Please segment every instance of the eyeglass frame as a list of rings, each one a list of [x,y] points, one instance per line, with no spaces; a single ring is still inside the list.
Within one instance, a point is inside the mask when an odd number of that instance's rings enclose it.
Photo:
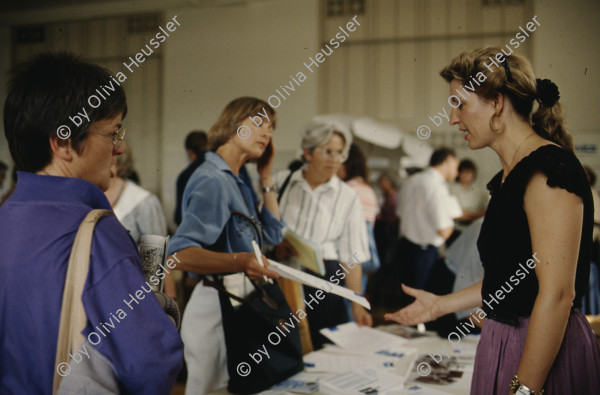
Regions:
[[[112,138],[113,148],[113,150],[117,150],[120,146],[124,139],[126,132],[126,128],[123,126],[114,132],[109,135],[104,134],[99,132],[94,132],[90,131],[90,133],[98,134],[99,135],[104,137],[108,137]],[[122,135],[120,135],[121,133],[122,131]]]
[[[338,160],[342,163],[346,161],[348,158],[348,154],[343,151],[341,153],[337,153],[333,152],[329,153],[324,152],[321,150],[328,150],[330,149],[323,147],[325,146],[314,147],[313,152],[316,153],[323,158],[326,157],[331,158],[334,160]]]

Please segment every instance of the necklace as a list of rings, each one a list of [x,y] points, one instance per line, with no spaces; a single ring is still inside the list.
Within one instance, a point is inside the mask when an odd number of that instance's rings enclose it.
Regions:
[[[520,142],[516,150],[511,163],[502,179],[503,183],[504,181],[512,169],[516,159],[519,151],[523,145],[529,138],[535,134],[535,132],[533,132]]]

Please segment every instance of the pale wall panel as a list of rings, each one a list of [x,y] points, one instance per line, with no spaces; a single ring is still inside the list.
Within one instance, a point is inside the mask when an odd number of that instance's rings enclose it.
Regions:
[[[505,31],[516,31],[518,28],[514,21],[518,21],[520,20],[524,21],[529,19],[534,16],[529,10],[521,6],[509,5],[504,8],[504,21],[502,29]]]
[[[481,10],[481,27],[483,32],[496,32],[501,31],[502,27],[502,7],[494,5],[495,6],[483,7],[479,6]]]
[[[375,9],[376,17],[377,22],[375,26],[377,30],[376,36],[383,38],[391,38],[397,36],[397,28],[398,20],[395,14],[395,5],[399,2],[392,0],[379,0],[379,1],[372,3]],[[360,20],[359,16],[358,20]]]
[[[104,20],[93,20],[86,24],[86,44],[82,55],[86,58],[105,58],[114,51],[107,41],[106,38],[106,32]]]
[[[470,20],[468,17],[468,6],[469,0],[454,0],[451,5],[447,10],[448,14],[448,18],[449,24],[448,34],[463,34],[469,30]]]
[[[416,17],[416,11],[418,6],[419,0],[403,0],[398,2],[400,5],[400,8],[396,7],[396,16],[397,24],[399,28],[398,33],[398,37],[413,37],[417,34],[418,28],[418,21]]]
[[[65,49],[71,52],[78,54],[83,54],[85,50],[87,37],[87,32],[85,27],[86,23],[76,22],[66,22],[65,37],[66,45]]]
[[[399,61],[396,66],[399,71],[399,75],[397,89],[399,94],[398,111],[398,119],[403,120],[412,119],[415,115],[415,92],[417,91],[418,83],[417,79],[415,78],[418,74],[417,55],[417,44],[410,42],[399,44]]]
[[[434,0],[428,0],[425,2],[427,5],[426,10],[429,10],[426,13],[426,19],[428,27],[428,35],[444,35],[450,30],[448,26],[450,22],[448,18],[448,3],[444,1]]]
[[[369,99],[368,91],[370,79],[365,70],[368,57],[367,48],[355,46],[347,48],[348,54],[348,73],[345,79],[347,95],[347,106],[343,111],[358,115],[363,115],[366,113],[365,109]]]
[[[380,66],[373,76],[377,77],[377,82],[375,91],[378,95],[377,107],[374,113],[378,118],[387,120],[395,118],[395,114],[397,110],[395,100],[395,72],[397,68],[394,62],[394,51],[396,46],[392,44],[383,44],[378,46],[379,52],[375,63]]]
[[[322,112],[326,113],[339,112],[343,112],[345,107],[345,98],[347,85],[344,80],[346,73],[344,72],[347,62],[348,54],[347,48],[343,51],[341,50],[330,57],[324,67],[320,85],[323,93],[322,100],[323,101]]]

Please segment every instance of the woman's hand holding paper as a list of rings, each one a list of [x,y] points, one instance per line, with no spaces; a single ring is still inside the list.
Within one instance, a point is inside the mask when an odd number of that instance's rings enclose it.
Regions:
[[[276,272],[266,269],[269,265],[268,259],[262,255],[263,266],[258,262],[254,253],[236,253],[236,260],[240,271],[244,271],[248,276],[251,280],[258,281],[264,278],[262,276],[266,276],[269,278],[279,278],[280,276]]]

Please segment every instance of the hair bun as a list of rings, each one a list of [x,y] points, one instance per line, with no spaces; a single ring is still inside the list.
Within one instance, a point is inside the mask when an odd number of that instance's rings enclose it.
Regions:
[[[559,93],[558,87],[551,80],[547,79],[536,79],[537,87],[536,86],[537,91],[536,100],[544,106],[549,108],[555,105],[560,98]]]

